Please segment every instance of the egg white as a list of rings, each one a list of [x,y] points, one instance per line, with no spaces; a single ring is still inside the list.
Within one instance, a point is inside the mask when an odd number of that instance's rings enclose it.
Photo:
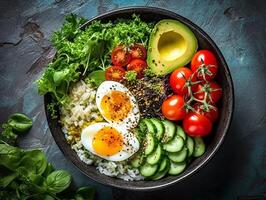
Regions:
[[[81,137],[81,141],[84,147],[93,154],[110,161],[122,161],[127,159],[130,157],[139,150],[140,145],[138,140],[133,133],[129,132],[126,128],[112,126],[111,124],[102,122],[104,123],[96,123],[89,126],[82,130]],[[123,137],[123,145],[122,150],[115,154],[116,155],[108,156],[103,156],[96,153],[93,147],[92,142],[93,144],[93,139],[96,133],[105,126],[107,126],[115,128]]]
[[[114,125],[126,128],[127,129],[133,128],[137,126],[140,119],[140,115],[139,108],[137,102],[135,98],[132,94],[125,86],[120,83],[113,81],[105,81],[98,87],[96,95],[96,104],[101,114],[104,118],[105,120]],[[127,114],[129,115],[128,116],[120,122],[115,122],[106,118],[104,115],[104,112],[102,108],[101,107],[101,102],[104,96],[108,94],[110,92],[115,90],[115,91],[119,91],[125,93],[129,97],[132,108],[131,112]]]

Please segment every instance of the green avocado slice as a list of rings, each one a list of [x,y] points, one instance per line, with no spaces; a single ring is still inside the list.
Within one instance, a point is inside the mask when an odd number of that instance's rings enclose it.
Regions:
[[[190,62],[193,56],[196,52],[198,47],[198,43],[196,38],[193,32],[184,24],[176,20],[169,19],[165,19],[158,22],[155,26],[150,36],[149,42],[149,46],[147,54],[147,62],[149,67],[153,73],[159,76],[165,75],[170,73],[176,69],[185,65]]]

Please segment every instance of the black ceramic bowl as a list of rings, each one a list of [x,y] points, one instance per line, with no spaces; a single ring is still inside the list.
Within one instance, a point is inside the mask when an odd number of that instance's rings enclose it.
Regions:
[[[206,138],[207,148],[203,156],[193,161],[184,172],[177,176],[168,176],[160,180],[154,181],[140,181],[130,182],[106,176],[98,172],[94,166],[89,166],[82,162],[74,151],[70,147],[66,140],[59,124],[57,120],[51,118],[51,116],[47,108],[48,103],[51,102],[51,95],[45,95],[44,100],[47,119],[52,134],[57,144],[65,156],[72,161],[74,165],[90,178],[98,182],[108,186],[111,186],[123,189],[147,191],[150,190],[160,189],[179,182],[198,171],[202,167],[213,157],[221,145],[228,130],[232,116],[234,99],[233,96],[233,85],[229,70],[224,58],[217,46],[207,34],[200,28],[187,19],[181,16],[167,10],[149,7],[132,7],[130,8],[125,8],[109,12],[94,18],[90,20],[81,27],[83,29],[96,19],[105,22],[110,20],[114,20],[118,18],[130,18],[133,13],[140,15],[141,19],[148,22],[156,22],[162,19],[176,19],[187,25],[195,34],[198,40],[199,48],[211,50],[216,56],[219,63],[218,82],[222,85],[223,93],[222,99],[220,102],[220,117],[211,135]]]

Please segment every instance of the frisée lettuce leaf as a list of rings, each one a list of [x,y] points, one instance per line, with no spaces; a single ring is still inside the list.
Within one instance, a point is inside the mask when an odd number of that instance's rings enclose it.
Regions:
[[[139,17],[135,15],[132,15],[132,19],[118,19],[113,22],[102,23],[101,21],[93,21],[84,31],[79,28],[86,20],[84,18],[80,18],[72,14],[66,17],[66,20],[61,29],[53,34],[51,41],[56,50],[56,54],[54,59],[48,66],[37,82],[38,91],[41,96],[49,92],[59,104],[64,105],[68,103],[68,89],[71,84],[81,79],[85,79],[87,75],[96,70],[104,70],[111,64],[111,60],[110,56],[111,52],[117,45],[122,44],[129,46],[135,43],[141,43],[145,46],[147,46],[149,35],[152,30],[153,25],[145,22],[141,21]]]

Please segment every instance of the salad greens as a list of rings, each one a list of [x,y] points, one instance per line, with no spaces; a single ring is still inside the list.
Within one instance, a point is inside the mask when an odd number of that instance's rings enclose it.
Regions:
[[[105,81],[105,72],[102,70],[98,70],[91,72],[87,77],[85,80],[85,82],[89,82],[96,86],[97,87],[103,82]]]
[[[27,199],[55,199],[57,200],[62,199],[85,200],[92,200],[95,192],[94,188],[88,187],[84,187],[80,188],[74,193],[68,189],[71,183],[71,176],[66,170],[54,170],[52,164],[47,162],[45,155],[41,150],[33,150],[27,151],[20,148],[9,145],[15,143],[16,133],[24,132],[30,129],[32,125],[32,120],[25,115],[24,114],[16,113],[9,118],[7,122],[2,125],[3,129],[1,134],[0,147],[0,199],[4,200]]]
[[[132,70],[133,71],[127,71],[125,75],[125,79],[128,81],[133,83],[136,82],[137,78],[137,72]]]
[[[134,43],[141,43],[145,46],[147,46],[149,35],[152,30],[152,24],[148,24],[140,20],[139,16],[133,15],[131,20],[119,19],[114,22],[103,23],[99,21],[93,21],[84,31],[79,29],[79,26],[87,21],[72,14],[66,18],[66,21],[61,29],[53,34],[52,39],[52,43],[55,47],[57,51],[55,58],[48,66],[44,73],[37,82],[38,90],[41,95],[48,93],[51,93],[56,100],[62,105],[66,104],[68,100],[67,97],[68,89],[71,83],[75,82],[81,78],[85,77],[94,70],[105,70],[111,63],[110,55],[113,48],[120,44],[124,44],[128,47]]]

